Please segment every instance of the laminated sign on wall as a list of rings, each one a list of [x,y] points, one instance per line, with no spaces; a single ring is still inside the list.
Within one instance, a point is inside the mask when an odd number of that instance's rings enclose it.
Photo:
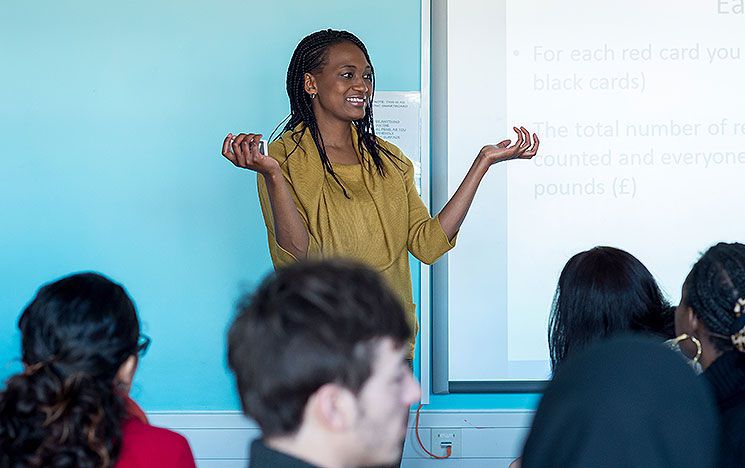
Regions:
[[[415,169],[415,181],[418,191],[421,191],[420,111],[420,93],[416,91],[377,91],[374,96],[373,107],[373,113],[376,135],[399,147],[408,158],[413,162]]]

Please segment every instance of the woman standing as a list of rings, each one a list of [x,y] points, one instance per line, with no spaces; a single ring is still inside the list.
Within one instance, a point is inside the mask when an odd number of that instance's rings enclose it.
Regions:
[[[292,112],[282,134],[270,145],[268,158],[258,152],[259,134],[228,134],[223,143],[222,154],[237,166],[258,172],[258,189],[274,267],[306,258],[346,256],[367,263],[383,275],[405,305],[412,328],[417,329],[408,257],[409,251],[423,263],[431,264],[455,245],[455,237],[466,215],[482,178],[494,163],[516,158],[529,159],[537,153],[539,141],[524,128],[516,129],[518,138],[514,145],[508,140],[482,148],[457,191],[437,216],[432,219],[414,187],[414,166],[397,147],[375,136],[372,112],[374,73],[366,47],[357,37],[348,32],[328,29],[311,34],[298,43],[289,65],[286,84]]]

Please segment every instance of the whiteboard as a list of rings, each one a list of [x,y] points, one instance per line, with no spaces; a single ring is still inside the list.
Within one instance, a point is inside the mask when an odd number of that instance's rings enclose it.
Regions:
[[[558,276],[566,261],[574,254],[597,245],[611,245],[631,252],[649,268],[673,303],[678,300],[680,286],[699,252],[716,242],[742,240],[745,220],[739,213],[745,198],[742,181],[745,158],[744,76],[745,18],[732,2],[687,0],[677,2],[621,1],[475,0],[467,2],[443,1],[433,3],[433,60],[432,133],[445,136],[433,142],[433,198],[438,209],[454,192],[482,146],[510,137],[512,125],[523,125],[539,134],[542,142],[539,155],[530,161],[512,161],[494,166],[486,176],[460,232],[457,246],[433,272],[433,388],[437,391],[525,391],[538,389],[550,375],[547,341],[547,322]]]

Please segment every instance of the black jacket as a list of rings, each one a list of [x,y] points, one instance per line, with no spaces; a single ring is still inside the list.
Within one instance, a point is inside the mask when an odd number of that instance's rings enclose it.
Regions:
[[[681,358],[655,341],[638,338],[611,338],[567,358],[548,385],[537,410],[523,453],[522,468],[714,468],[719,445],[717,412],[714,399],[703,378],[694,374]]]
[[[250,456],[249,468],[317,468],[317,467],[294,457],[274,450],[266,446],[261,439],[257,439],[252,442]]]
[[[711,364],[703,374],[711,385],[720,416],[721,438],[721,445],[717,467],[719,468],[740,467],[745,466],[745,354],[735,351],[730,351],[723,354]]]

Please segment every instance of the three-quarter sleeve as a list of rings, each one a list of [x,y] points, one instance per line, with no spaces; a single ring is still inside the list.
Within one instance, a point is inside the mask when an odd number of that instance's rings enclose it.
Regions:
[[[454,247],[456,243],[457,234],[449,241],[437,216],[432,218],[417,191],[414,181],[414,165],[407,159],[403,159],[406,163],[406,169],[404,173],[404,179],[407,193],[409,226],[408,230],[407,245],[409,252],[422,262],[429,265],[433,263],[445,253]]]
[[[257,174],[257,186],[259,199],[263,217],[267,232],[267,236],[270,253],[274,267],[278,268],[291,263],[299,261],[294,255],[282,247],[277,241],[275,234],[273,215],[265,180],[262,174]],[[283,168],[283,175],[291,193],[296,207],[303,221],[309,240],[307,258],[317,258],[321,256],[320,251],[321,251],[319,242],[310,233],[308,229],[308,219],[307,215],[301,207],[295,190],[290,179]],[[276,159],[280,160],[276,155],[272,154],[273,145],[270,145],[270,155]]]

